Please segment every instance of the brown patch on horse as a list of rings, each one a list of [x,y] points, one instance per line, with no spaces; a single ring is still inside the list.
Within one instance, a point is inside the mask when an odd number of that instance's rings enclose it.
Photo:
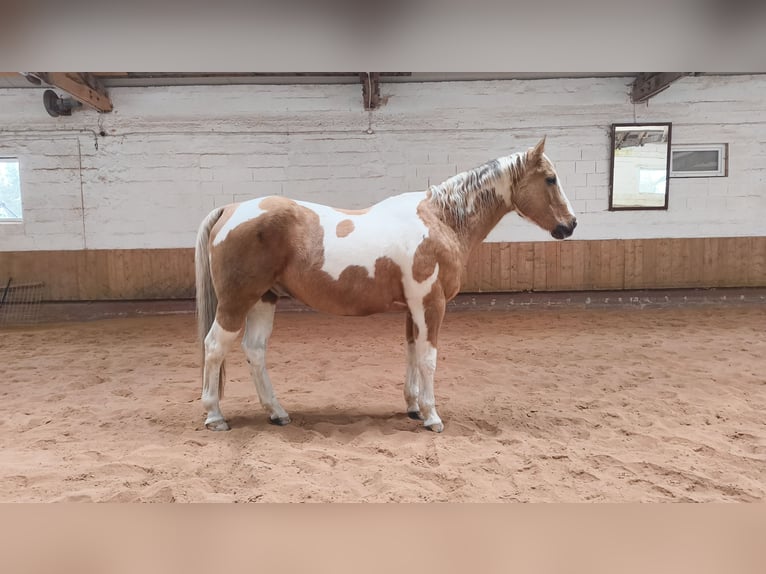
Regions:
[[[427,331],[427,339],[433,347],[437,346],[438,333],[445,313],[446,303],[445,294],[436,282],[427,296],[424,297],[423,301],[425,320]]]
[[[352,233],[355,227],[353,221],[349,219],[345,219],[337,224],[336,229],[336,237],[342,238],[347,236]]]
[[[460,286],[460,281],[465,254],[458,234],[441,220],[432,204],[425,200],[419,204],[417,209],[418,215],[429,230],[429,236],[424,239],[417,248],[413,257],[413,278],[420,283],[431,277],[438,262],[439,266],[438,278],[435,285],[439,284],[448,301],[458,293]]]
[[[369,212],[369,208],[359,209],[346,209],[333,207],[332,209],[338,212],[348,215],[363,215]]]
[[[446,299],[442,290],[436,282],[431,290],[423,299],[424,315],[425,319],[427,340],[435,347],[437,346],[438,336],[439,330],[445,313],[446,305]],[[414,343],[418,337],[420,332],[418,325],[414,322],[411,313],[408,311],[406,325],[406,339],[408,343]]]
[[[293,205],[297,205],[295,201],[287,198],[276,196],[270,196],[265,198],[264,198],[259,202],[258,207],[262,210],[266,211],[270,211],[275,210]]]
[[[422,282],[431,277],[439,260],[439,256],[440,246],[438,241],[429,236],[424,239],[417,248],[413,257],[413,278],[418,282]]]
[[[311,269],[303,269],[299,266],[288,266],[280,280],[294,296],[310,306],[325,312],[342,315],[364,316],[388,310],[405,301],[403,290],[401,269],[394,261],[387,257],[381,257],[376,260],[374,273],[371,277],[366,268],[358,265],[350,265],[343,270],[336,281],[329,274],[321,270],[321,264]]]
[[[285,238],[284,229],[301,228],[301,214],[296,203],[277,197],[264,199],[261,204],[267,203],[269,210],[255,218],[239,225],[230,231],[226,241],[211,246],[211,275],[218,299],[217,321],[226,331],[238,331],[243,327],[246,314],[253,305],[267,293],[290,260],[290,241]],[[211,234],[211,242],[238,206],[233,205],[227,207]]]

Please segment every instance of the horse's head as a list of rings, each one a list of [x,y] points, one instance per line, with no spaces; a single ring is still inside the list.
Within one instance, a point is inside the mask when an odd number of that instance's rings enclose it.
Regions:
[[[523,217],[528,219],[549,232],[555,239],[563,239],[572,235],[577,223],[576,219],[569,202],[562,190],[559,179],[552,163],[544,153],[545,137],[535,147],[529,149],[524,159],[525,165],[522,177],[514,189],[512,197],[513,208]]]

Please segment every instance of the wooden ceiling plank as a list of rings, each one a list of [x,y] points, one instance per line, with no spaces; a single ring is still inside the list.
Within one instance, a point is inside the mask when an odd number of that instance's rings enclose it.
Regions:
[[[366,110],[373,110],[378,108],[380,104],[380,72],[360,72],[359,75],[362,86],[362,92],[364,108]]]
[[[668,88],[672,83],[681,78],[693,74],[688,72],[643,72],[638,74],[632,85],[631,98],[632,103],[636,103],[645,102],[655,95]]]
[[[114,108],[106,90],[92,74],[77,72],[39,72],[34,74],[47,83],[60,89],[65,91],[73,97],[84,104],[92,107],[101,112],[110,112]]]

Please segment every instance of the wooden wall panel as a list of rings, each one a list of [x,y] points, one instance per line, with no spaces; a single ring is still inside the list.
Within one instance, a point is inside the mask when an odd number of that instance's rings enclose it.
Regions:
[[[519,291],[532,290],[534,286],[534,269],[535,255],[533,243],[519,243],[515,244],[510,244],[512,261],[516,261],[517,269],[512,269],[511,278],[511,282],[508,288],[509,292],[515,290],[514,287]],[[481,248],[478,253],[473,256],[481,256]]]
[[[504,291],[510,290],[512,285],[512,251],[509,243],[500,243],[500,260],[499,264],[500,270],[500,279],[499,286]]]
[[[766,274],[766,241],[762,241],[757,237],[749,237],[749,251],[750,255],[747,264],[748,278],[748,282],[752,284],[759,283]]]
[[[192,249],[159,249],[155,250],[112,250],[0,252],[0,282],[5,283],[10,276],[16,282],[41,281],[45,283],[44,295],[47,300],[103,300],[189,298],[194,296],[194,254]]]
[[[766,286],[766,237],[736,237],[730,238],[656,239],[504,243],[484,243],[474,253],[463,274],[463,292],[607,290],[700,287],[731,287]],[[49,300],[100,300],[190,298],[194,296],[193,249],[157,249],[150,250],[25,251],[17,252],[0,252],[0,288],[10,276],[16,282],[41,281],[45,283],[45,298]]]
[[[481,273],[498,248],[491,244],[482,244],[472,256],[463,286],[463,291],[554,291],[687,288],[700,287],[733,287],[766,286],[766,237],[734,237],[730,238],[697,238],[578,241],[502,244],[498,252],[508,251],[507,259],[500,255],[499,262],[508,261],[509,268],[500,270],[500,282],[483,277]]]

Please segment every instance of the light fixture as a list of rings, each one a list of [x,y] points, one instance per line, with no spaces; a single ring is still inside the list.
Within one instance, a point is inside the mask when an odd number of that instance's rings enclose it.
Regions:
[[[47,89],[43,94],[43,103],[46,110],[50,116],[54,117],[71,115],[72,109],[81,107],[83,104],[72,98],[60,98],[53,90]]]

